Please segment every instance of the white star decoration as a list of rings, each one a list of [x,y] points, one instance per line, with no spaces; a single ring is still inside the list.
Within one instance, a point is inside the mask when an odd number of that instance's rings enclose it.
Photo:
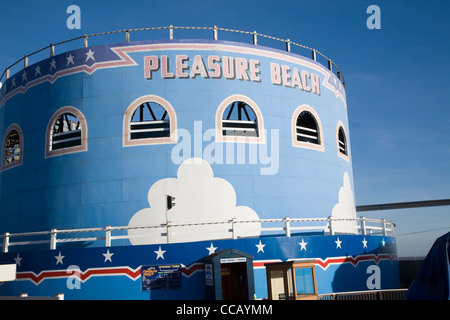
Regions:
[[[68,54],[70,55],[65,59],[67,59],[67,63],[66,66],[68,66],[70,64],[74,64],[74,56],[72,54]]]
[[[56,71],[56,62],[53,58],[52,61],[50,63],[50,71],[54,68]]]
[[[19,254],[20,253],[18,253],[16,258],[14,258],[15,262],[18,266],[21,266],[21,260],[24,259],[20,257]]]
[[[302,237],[302,242],[299,243],[299,244],[301,247],[300,251],[305,250],[306,252],[306,248],[307,242],[304,242],[304,240]]]
[[[337,241],[335,241],[336,245],[336,250],[338,248],[342,248],[341,245],[342,241],[339,240],[339,236],[337,239]]]
[[[41,75],[41,71],[40,70],[41,68],[38,64],[35,69],[35,78],[38,74]]]
[[[161,246],[159,246],[159,250],[158,251],[154,251],[157,255],[156,260],[160,258],[162,258],[164,261],[164,252],[165,254],[166,250],[161,250]]]
[[[218,247],[213,247],[212,241],[211,244],[209,248],[205,248],[209,251],[209,255],[210,254],[216,253],[215,252],[217,248]]]
[[[104,262],[108,261],[108,259],[111,263],[112,262],[111,258],[114,253],[110,253],[109,250],[110,249],[107,249],[107,253],[103,254],[103,255],[105,258]]]
[[[54,257],[56,258],[56,261],[57,259],[56,265],[60,263],[63,264],[63,258],[66,256],[62,256],[60,251],[59,250],[59,255]]]
[[[94,62],[95,60],[94,56],[93,56],[95,52],[93,52],[90,48],[89,50],[86,54],[87,57],[86,58],[85,62],[86,62],[90,59],[92,59]]]
[[[257,253],[261,251],[264,253],[264,250],[265,244],[262,244],[261,241],[260,239],[259,244],[255,245],[258,249]]]
[[[367,242],[365,238],[364,239],[362,242],[363,244],[363,248],[367,248]]]
[[[24,81],[28,81],[27,76],[27,74],[25,70],[24,71],[22,75],[22,83]]]

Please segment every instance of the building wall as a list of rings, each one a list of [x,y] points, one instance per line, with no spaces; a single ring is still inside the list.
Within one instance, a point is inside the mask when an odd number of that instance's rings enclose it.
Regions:
[[[223,41],[166,40],[104,45],[84,48],[61,54],[36,63],[8,79],[1,89],[0,131],[4,136],[11,123],[19,126],[23,133],[22,164],[1,170],[1,195],[0,232],[19,232],[58,229],[162,223],[168,219],[174,223],[214,221],[225,221],[232,218],[247,219],[293,217],[355,217],[350,142],[345,92],[339,80],[323,66],[307,58],[270,48]],[[171,123],[171,137],[149,141],[143,146],[127,141],[128,120],[135,106],[148,99],[162,103],[169,112]],[[87,127],[83,137],[84,148],[67,154],[49,153],[48,140],[51,119],[64,107],[77,111]],[[221,134],[221,112],[234,100],[246,101],[258,115],[259,137],[233,143]],[[322,144],[318,146],[299,146],[295,139],[295,118],[303,109],[315,114],[320,126]],[[220,229],[210,230],[212,234],[199,237],[206,230],[192,229],[174,235],[174,241],[206,240],[212,236],[229,237],[229,231]],[[337,131],[339,124],[345,129],[349,157],[341,157],[338,151]],[[165,195],[169,193],[176,198],[176,205],[166,219]],[[162,239],[158,230],[155,235],[133,243],[156,243]],[[259,235],[258,224],[242,231],[242,235]],[[204,158],[195,166],[188,161],[192,158]],[[342,225],[343,231],[351,231],[351,225]]]

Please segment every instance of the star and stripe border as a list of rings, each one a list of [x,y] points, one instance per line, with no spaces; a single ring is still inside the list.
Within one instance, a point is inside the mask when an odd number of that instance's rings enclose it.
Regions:
[[[29,89],[41,83],[48,82],[52,84],[61,77],[78,73],[93,74],[96,70],[103,69],[122,67],[138,66],[139,64],[128,54],[136,52],[145,52],[175,50],[190,50],[196,51],[200,50],[209,51],[214,50],[227,52],[251,54],[271,58],[296,64],[312,69],[321,73],[324,77],[322,85],[334,93],[336,97],[342,100],[345,106],[347,106],[345,92],[340,81],[338,81],[336,76],[321,65],[300,56],[287,55],[287,54],[261,48],[255,48],[243,47],[233,44],[233,45],[222,43],[213,44],[209,43],[188,43],[178,42],[166,43],[162,42],[160,43],[155,43],[128,45],[111,47],[107,46],[108,52],[101,48],[106,46],[103,45],[70,51],[41,61],[30,66],[17,73],[6,81],[3,87],[3,99],[0,95],[0,107],[6,104],[9,99],[19,93],[24,94]],[[101,49],[102,53],[106,53],[107,59],[98,62],[96,52]],[[34,79],[28,78],[32,76],[34,71]]]

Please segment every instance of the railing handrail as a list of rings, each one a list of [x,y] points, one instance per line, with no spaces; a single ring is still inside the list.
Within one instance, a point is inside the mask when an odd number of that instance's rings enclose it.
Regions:
[[[345,82],[342,73],[336,63],[334,62],[328,57],[321,52],[313,48],[294,42],[289,39],[284,39],[259,33],[255,31],[252,32],[219,27],[215,26],[211,27],[198,27],[176,26],[171,25],[169,26],[159,27],[137,28],[125,29],[113,31],[89,34],[85,34],[77,37],[56,43],[52,43],[38,50],[26,55],[9,66],[5,68],[0,78],[1,82],[6,74],[6,80],[10,77],[9,73],[11,68],[15,66],[22,61],[24,61],[24,68],[28,67],[28,58],[45,50],[50,49],[50,57],[55,56],[55,47],[77,40],[83,39],[83,47],[88,47],[88,38],[119,33],[126,33],[126,42],[130,42],[130,32],[164,30],[170,30],[169,38],[173,40],[173,29],[192,30],[213,30],[213,40],[218,40],[217,31],[222,31],[252,35],[253,39],[253,44],[257,46],[257,36],[286,43],[286,51],[290,52],[291,45],[303,48],[311,51],[313,61],[317,61],[317,53],[329,62],[327,68],[331,71],[335,67],[337,71],[337,76],[345,87]]]
[[[3,240],[3,253],[7,253],[10,246],[50,243],[50,249],[54,250],[58,242],[96,241],[101,240],[105,240],[105,246],[110,248],[112,240],[133,238],[133,236],[127,235],[112,236],[111,231],[140,229],[165,228],[167,243],[171,243],[171,228],[203,225],[226,224],[231,224],[232,238],[236,240],[239,236],[235,225],[246,223],[283,223],[284,226],[278,227],[261,228],[261,232],[266,231],[284,231],[286,237],[291,237],[291,231],[299,230],[306,231],[315,231],[320,230],[331,235],[335,235],[333,224],[337,222],[350,221],[359,222],[358,226],[354,227],[360,235],[371,235],[373,230],[380,230],[383,236],[394,236],[394,230],[395,224],[391,221],[373,219],[369,219],[362,217],[351,219],[338,219],[331,217],[326,218],[288,218],[290,217],[272,219],[238,220],[236,218],[226,221],[208,222],[173,224],[169,221],[164,224],[155,225],[129,226],[118,226],[114,227],[107,225],[106,227],[67,229],[63,230],[53,229],[46,231],[15,233],[11,234],[7,232],[0,236]],[[77,237],[57,239],[58,234],[86,233],[88,232],[104,232],[106,235],[99,237]],[[41,236],[46,236],[50,235],[50,239],[44,240],[38,240],[10,242],[10,238]],[[327,225],[313,226],[291,226],[291,222],[327,222]],[[368,226],[366,222],[372,222],[381,224],[381,226]]]

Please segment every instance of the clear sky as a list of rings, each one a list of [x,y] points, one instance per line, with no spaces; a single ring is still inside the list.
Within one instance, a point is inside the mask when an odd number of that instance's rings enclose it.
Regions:
[[[315,0],[282,0],[278,1],[258,0],[163,0],[157,1],[123,0],[0,0],[0,70],[27,54],[50,44],[85,34],[131,28],[165,26],[214,26],[256,32],[294,41],[317,49],[332,59],[342,70],[346,83],[351,151],[353,166],[356,205],[450,198],[450,103],[446,95],[450,93],[450,1],[446,0]],[[425,256],[436,238],[450,231],[450,206],[434,208],[410,209],[364,213],[366,217],[383,218],[395,221],[399,256]],[[74,4],[81,8],[81,30],[69,30],[66,25],[68,6]],[[380,7],[381,29],[369,29],[365,23],[371,15],[365,12],[371,4]],[[213,35],[203,32],[205,38]],[[189,34],[179,32],[179,37]],[[124,41],[114,37],[115,42]]]

